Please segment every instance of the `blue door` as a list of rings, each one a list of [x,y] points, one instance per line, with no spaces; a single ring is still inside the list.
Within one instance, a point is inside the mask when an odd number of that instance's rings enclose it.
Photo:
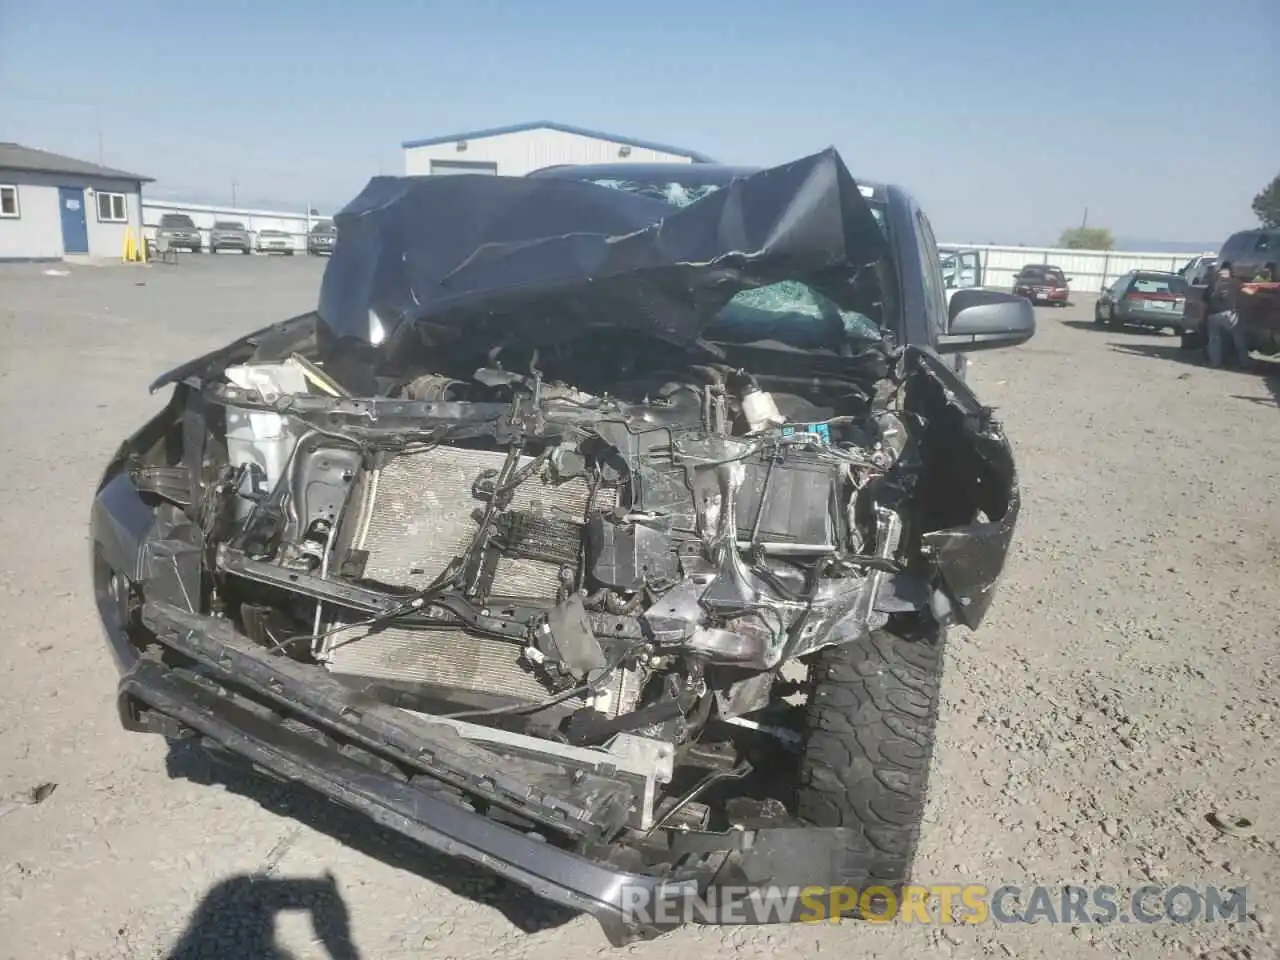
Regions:
[[[88,254],[87,224],[86,219],[84,189],[77,187],[59,187],[59,200],[64,251],[67,254]]]

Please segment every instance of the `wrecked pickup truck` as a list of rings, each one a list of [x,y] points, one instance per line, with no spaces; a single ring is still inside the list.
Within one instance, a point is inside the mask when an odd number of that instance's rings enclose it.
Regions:
[[[908,879],[924,808],[947,626],[981,624],[1001,573],[1020,506],[1015,466],[1000,424],[938,354],[1016,344],[1033,336],[1034,315],[1025,299],[986,290],[959,290],[947,301],[928,219],[903,189],[857,182],[833,150],[748,174],[721,166],[613,167],[614,183],[592,183],[588,172],[526,177],[375,178],[336,218],[340,232],[315,311],[258,331],[163,375],[152,388],[173,387],[167,407],[123,444],[105,471],[92,508],[93,580],[104,631],[120,668],[119,715],[128,729],[200,741],[357,810],[410,839],[479,863],[551,900],[597,915],[614,944],[656,935],[676,922],[628,909],[646,899],[787,885],[900,885]],[[675,204],[652,187],[698,179],[697,198]]]

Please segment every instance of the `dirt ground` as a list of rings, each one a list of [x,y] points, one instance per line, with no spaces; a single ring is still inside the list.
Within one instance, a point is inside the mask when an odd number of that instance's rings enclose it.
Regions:
[[[983,399],[997,407],[1020,456],[1025,507],[1005,579],[987,625],[976,635],[952,634],[929,810],[917,870],[919,882],[1006,884],[1247,886],[1247,919],[1239,924],[882,925],[692,928],[620,952],[641,958],[679,955],[977,958],[1186,957],[1241,960],[1276,956],[1280,935],[1280,655],[1280,376],[1211,371],[1183,361],[1175,338],[1094,328],[1090,297],[1069,310],[1039,310],[1040,331],[1024,348],[975,355],[968,375]],[[322,264],[315,261],[206,256],[153,267],[72,267],[68,276],[47,276],[42,266],[0,266],[0,604],[6,633],[0,649],[0,958],[325,957],[561,960],[614,953],[593,920],[561,912],[466,864],[414,849],[336,807],[289,789],[222,774],[203,757],[120,729],[113,707],[117,676],[99,632],[89,590],[87,510],[98,474],[113,447],[163,400],[145,391],[155,373],[242,332],[312,307]],[[1223,835],[1206,820],[1214,811],[1250,817],[1253,835]],[[49,782],[40,804],[4,802]]]

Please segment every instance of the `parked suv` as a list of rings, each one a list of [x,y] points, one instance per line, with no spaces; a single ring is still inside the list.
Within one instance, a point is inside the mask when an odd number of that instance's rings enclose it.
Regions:
[[[186,249],[193,253],[200,253],[203,248],[201,233],[190,216],[183,214],[163,214],[156,231],[156,240],[166,239],[170,248]]]
[[[1230,264],[1233,276],[1247,282],[1263,279],[1280,282],[1280,228],[1243,230],[1230,236],[1224,244],[1218,256],[1219,262]]]
[[[210,251],[215,254],[222,250],[237,250],[243,254],[249,254],[251,250],[250,233],[240,221],[219,221],[214,223],[213,227],[210,233]]]
[[[337,236],[336,228],[332,222],[316,223],[312,228],[308,238],[308,253],[314,255],[331,255]]]

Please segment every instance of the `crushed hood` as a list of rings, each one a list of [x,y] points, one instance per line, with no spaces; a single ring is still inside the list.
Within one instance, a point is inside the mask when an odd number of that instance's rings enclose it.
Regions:
[[[438,342],[474,335],[494,339],[514,333],[527,342],[551,342],[595,328],[632,329],[677,342],[691,342],[737,292],[785,280],[805,281],[844,307],[853,270],[887,255],[887,243],[854,178],[834,149],[742,178],[684,207],[583,181],[485,176],[376,177],[335,218],[339,238],[321,285],[318,315],[335,336],[377,344],[411,328]]]

